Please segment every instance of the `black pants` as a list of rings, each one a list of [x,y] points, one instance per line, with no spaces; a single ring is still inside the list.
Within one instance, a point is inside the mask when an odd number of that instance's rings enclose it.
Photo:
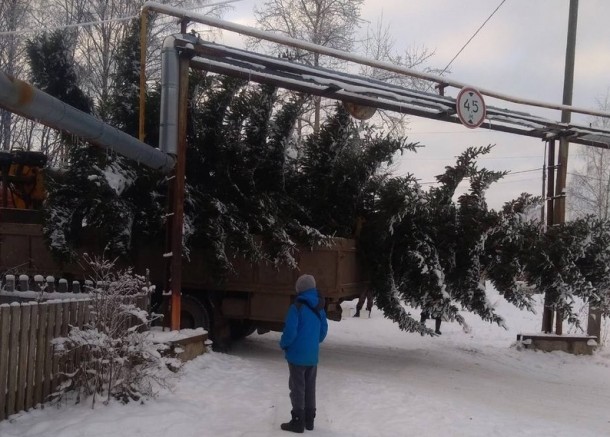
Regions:
[[[439,332],[440,331],[441,321],[442,321],[441,317],[436,317],[435,320],[435,332]],[[426,320],[430,317],[428,313],[426,312],[422,312],[421,315],[420,319],[420,323],[425,324]]]
[[[372,289],[368,289],[364,292],[362,292],[360,296],[356,307],[357,311],[360,311],[364,305],[365,299],[367,303],[366,307],[366,310],[370,312],[372,310],[373,302]]]
[[[290,397],[293,411],[316,409],[316,400],[315,398],[316,386],[317,366],[301,366],[288,363],[289,365],[289,381]]]

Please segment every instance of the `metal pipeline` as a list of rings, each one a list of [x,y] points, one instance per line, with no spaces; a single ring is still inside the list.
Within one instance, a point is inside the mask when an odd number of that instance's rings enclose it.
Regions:
[[[160,119],[159,145],[161,150],[166,153],[176,155],[177,148],[178,128],[179,72],[179,55],[175,47],[176,38],[173,34],[164,39],[161,55],[161,96]]]
[[[171,156],[142,142],[135,138],[97,119],[91,115],[81,111],[51,96],[23,81],[8,76],[4,72],[0,72],[0,105],[8,110],[51,127],[61,130],[82,138],[95,145],[113,150],[120,154],[161,172],[167,173],[174,167],[175,159]]]
[[[187,51],[191,53],[195,45],[198,41],[198,37],[188,34],[175,34],[166,37],[162,48],[161,59],[161,90],[160,127],[159,142],[160,148],[163,152],[176,156],[178,145],[177,147],[179,129],[178,124],[180,108],[179,96],[180,80],[180,54],[175,44],[178,36],[182,41],[187,40],[192,44],[187,44]],[[185,47],[181,56],[190,56],[184,53]]]
[[[305,41],[222,20],[192,11],[185,10],[153,1],[146,1],[143,5],[141,12],[144,18],[149,11],[156,12],[222,29],[263,40],[298,48],[371,67],[430,81],[447,86],[461,88],[474,85],[396,65],[389,62],[380,61],[340,50],[318,45]],[[539,101],[517,97],[474,86],[482,94],[502,100],[520,104],[570,112],[610,118],[610,112]]]

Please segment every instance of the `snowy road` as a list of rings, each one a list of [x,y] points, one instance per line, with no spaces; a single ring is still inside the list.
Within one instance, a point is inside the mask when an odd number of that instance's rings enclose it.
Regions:
[[[506,331],[466,315],[472,330],[467,335],[455,324],[443,323],[441,338],[431,338],[402,333],[374,309],[372,319],[347,318],[339,323],[331,322],[329,336],[322,348],[318,377],[318,414],[315,431],[305,433],[322,437],[349,436],[610,436],[610,353],[607,349],[591,357],[517,350],[510,346],[517,333],[537,331],[540,316],[520,312],[499,299],[499,312],[506,317],[510,329]],[[277,344],[279,336],[276,332],[261,336],[254,335],[235,346],[229,354],[210,353],[187,364],[173,391],[163,390],[157,399],[141,405],[121,406],[116,403],[91,410],[89,404],[59,409],[52,407],[15,417],[9,422],[0,423],[0,437],[126,437],[287,436],[278,425],[289,418],[287,367]],[[354,306],[351,302],[343,305],[346,313]]]
[[[317,436],[354,435],[377,436],[406,435],[438,436],[457,435],[471,436],[480,435],[550,435],[559,436],[610,435],[610,370],[603,360],[586,370],[582,364],[591,358],[517,351],[513,349],[494,349],[454,343],[450,337],[466,335],[461,332],[448,332],[446,338],[420,339],[409,336],[391,346],[372,344],[366,334],[358,341],[347,342],[344,336],[331,337],[322,350],[323,361],[320,365],[318,399],[322,417],[317,420]],[[238,356],[280,375],[287,376],[273,335],[242,342],[234,353]],[[287,398],[281,398],[284,387],[280,386],[280,403],[275,407],[284,412],[281,419],[288,417]],[[341,323],[365,325],[375,320],[354,320]]]

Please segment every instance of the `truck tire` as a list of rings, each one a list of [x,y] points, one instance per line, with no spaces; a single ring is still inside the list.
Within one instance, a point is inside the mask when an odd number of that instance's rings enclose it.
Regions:
[[[181,297],[181,329],[193,329],[203,327],[206,331],[210,332],[211,320],[209,313],[204,304],[198,299],[193,296],[184,293]]]

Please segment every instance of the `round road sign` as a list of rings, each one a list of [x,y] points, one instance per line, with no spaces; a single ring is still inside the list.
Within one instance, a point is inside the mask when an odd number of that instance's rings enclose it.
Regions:
[[[459,93],[456,100],[456,106],[457,114],[462,124],[469,128],[475,128],[481,125],[485,118],[486,110],[483,96],[475,88],[465,87]]]

